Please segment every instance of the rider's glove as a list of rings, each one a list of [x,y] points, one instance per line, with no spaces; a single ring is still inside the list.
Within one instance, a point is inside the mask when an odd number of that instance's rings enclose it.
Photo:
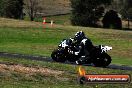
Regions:
[[[75,52],[75,55],[78,55],[79,53],[80,52]]]
[[[74,54],[74,52],[70,50],[67,51],[71,54]]]
[[[71,54],[78,55],[79,53],[80,52],[76,52],[69,50],[67,51]]]

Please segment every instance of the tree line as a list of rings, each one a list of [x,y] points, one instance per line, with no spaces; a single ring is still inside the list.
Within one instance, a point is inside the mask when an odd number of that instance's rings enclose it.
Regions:
[[[10,18],[19,19],[23,19],[23,18],[25,14],[24,13],[27,13],[30,18],[31,21],[33,21],[37,11],[38,11],[38,8],[40,11],[41,7],[39,5],[39,0],[1,0],[0,3],[0,16],[3,17]],[[25,9],[25,12],[24,11]]]
[[[132,19],[132,0],[70,0],[71,2],[71,7],[72,9],[71,14],[72,12],[71,20],[72,24],[77,25],[86,26],[96,26],[97,21],[104,15],[106,9],[113,9],[120,13],[121,14],[123,18],[128,19],[126,18]],[[31,21],[33,21],[36,16],[37,11],[39,13],[40,10],[42,10],[42,7],[38,5],[40,4],[39,0],[1,0],[0,3],[0,15],[1,17],[5,17],[19,19],[23,19],[24,15],[24,13],[27,13],[30,18]]]
[[[0,16],[3,17],[13,18],[18,19],[22,18],[23,12],[23,4],[24,6],[23,0],[1,0],[0,3]]]
[[[128,18],[132,19],[132,0],[114,0],[111,4],[110,9],[113,9],[120,13],[122,16],[122,18],[126,18],[124,19]]]
[[[132,19],[132,0],[71,0],[72,13],[71,22],[73,25],[86,26],[90,26],[94,27],[98,26],[98,21],[99,21],[101,17],[103,17],[106,12],[106,11],[110,10],[114,10],[118,12],[124,20],[125,19],[130,19],[128,20]]]

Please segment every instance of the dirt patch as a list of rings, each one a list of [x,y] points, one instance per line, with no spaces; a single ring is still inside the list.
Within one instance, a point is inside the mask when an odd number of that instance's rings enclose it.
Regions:
[[[55,76],[60,75],[64,73],[63,71],[54,70],[46,68],[38,67],[28,67],[21,65],[10,65],[4,64],[0,64],[0,70],[1,72],[12,71],[23,73],[30,74],[39,73],[45,75],[54,75]]]

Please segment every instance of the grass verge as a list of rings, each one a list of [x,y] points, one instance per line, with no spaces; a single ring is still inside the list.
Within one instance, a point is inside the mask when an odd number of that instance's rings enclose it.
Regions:
[[[17,70],[11,70],[4,68],[3,69],[5,70],[1,70],[0,68],[0,78],[1,82],[0,83],[0,87],[5,88],[12,88],[10,87],[17,88],[38,88],[43,87],[43,88],[47,87],[56,88],[67,88],[65,87],[72,88],[74,87],[79,88],[112,88],[110,87],[117,88],[130,88],[132,87],[132,83],[130,84],[88,84],[82,85],[78,84],[77,80],[78,72],[78,65],[72,65],[57,63],[52,63],[39,61],[35,61],[23,59],[19,59],[5,58],[0,58],[0,62],[5,63],[7,63],[7,67],[10,67],[10,65],[16,65],[18,64],[22,66],[33,68],[46,68],[55,70],[59,72],[59,71],[63,71],[63,74],[57,75],[58,76],[52,75],[45,75],[41,73],[33,73],[33,72],[29,74],[21,72]],[[128,74],[132,75],[132,71],[116,70],[104,68],[99,68],[87,66],[84,66],[82,67],[86,69],[87,74]],[[1,67],[1,63],[0,65]]]
[[[132,49],[132,32],[130,31],[113,30],[109,30],[90,28],[81,27],[65,26],[61,26],[57,25],[53,28],[49,28],[51,27],[41,28],[40,26],[39,28],[35,27],[19,27],[21,26],[15,27],[0,27],[0,51],[5,52],[17,53],[28,54],[37,55],[50,56],[51,52],[55,49],[62,39],[67,38],[73,37],[75,33],[79,30],[83,30],[86,34],[92,41],[94,45],[97,45],[102,44],[112,46],[113,48],[114,49],[109,52],[108,52],[112,58],[112,63],[117,64],[128,65],[132,65],[131,61],[132,53],[131,55]]]

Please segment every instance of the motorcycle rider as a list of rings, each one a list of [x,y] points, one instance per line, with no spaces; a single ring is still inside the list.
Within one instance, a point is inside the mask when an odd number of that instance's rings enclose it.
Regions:
[[[75,55],[79,55],[80,56],[79,60],[76,61],[76,64],[81,64],[85,63],[85,62],[90,60],[89,54],[90,56],[90,51],[92,50],[93,46],[93,45],[90,39],[86,37],[83,31],[80,31],[76,33],[72,41],[74,41],[76,43],[76,47],[78,47],[78,51],[68,51],[71,53]]]

